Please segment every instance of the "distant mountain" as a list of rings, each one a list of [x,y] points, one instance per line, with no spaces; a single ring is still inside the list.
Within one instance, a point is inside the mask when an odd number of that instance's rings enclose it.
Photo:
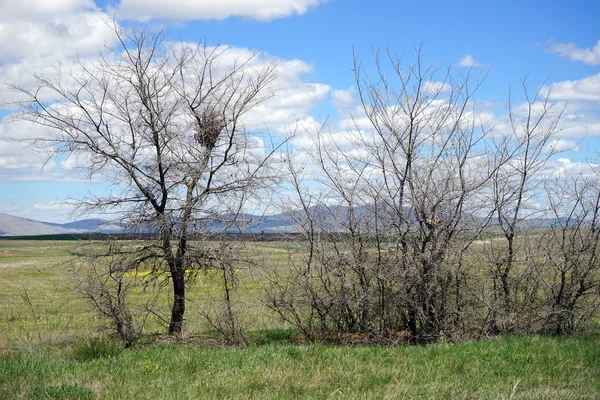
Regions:
[[[299,222],[305,219],[305,214],[300,210],[272,215],[264,215],[242,214],[237,216],[224,214],[219,218],[212,218],[196,221],[195,228],[204,232],[253,233],[251,234],[297,233],[301,232],[302,228]],[[88,219],[62,224],[43,222],[0,213],[0,236],[29,236],[63,234],[112,233],[127,233],[124,223],[112,222],[101,219]],[[310,209],[314,222],[316,231],[344,231],[348,215],[348,208],[343,206],[317,206]],[[561,221],[555,219],[533,218],[522,222],[519,229],[542,229],[550,227]],[[373,227],[373,211],[362,206],[354,210],[354,214],[366,229]],[[496,225],[492,224],[487,229],[499,229]],[[150,233],[152,229],[140,229],[144,233]],[[385,210],[379,210],[381,216],[385,217]]]
[[[58,234],[81,233],[79,230],[66,228],[59,225],[37,221],[33,220],[0,213],[0,236],[21,236],[44,235]]]
[[[126,232],[125,225],[100,219],[86,219],[63,224],[38,221],[0,213],[0,237],[17,236],[27,236],[69,234],[104,233],[117,233]],[[282,214],[266,216],[261,216],[249,214],[244,214],[236,218],[226,215],[219,219],[207,219],[200,224],[204,231],[215,232],[222,232],[226,230],[232,233],[289,233],[299,231],[294,220],[289,214]],[[142,229],[143,233],[150,230]]]
[[[88,219],[64,224],[60,224],[38,221],[0,213],[0,237],[13,236],[30,236],[43,235],[66,234],[78,234],[95,232],[108,233],[113,233],[122,231],[123,227],[118,224],[114,224],[100,219]]]
[[[15,236],[28,236],[70,234],[103,233],[128,233],[124,223],[112,222],[101,219],[86,219],[63,224],[38,221],[0,213],[0,237]],[[204,232],[252,233],[256,234],[263,233],[292,233],[300,231],[291,212],[282,214],[261,216],[250,214],[242,214],[235,217],[231,215],[224,215],[220,218],[211,218],[196,222],[196,226]],[[142,232],[147,233],[152,232],[150,228],[145,229],[141,228]]]
[[[305,213],[301,210],[296,210],[273,215],[264,215],[242,214],[236,216],[225,214],[218,217],[212,217],[195,221],[195,229],[205,232],[251,233],[253,234],[298,233],[303,231],[300,222],[306,219]],[[44,222],[27,219],[0,213],[0,236],[30,236],[60,234],[113,233],[127,233],[125,224],[111,222],[101,219],[88,219],[62,224]],[[330,206],[320,205],[309,208],[313,218],[314,228],[318,231],[343,231],[348,219],[348,208],[344,206]],[[365,227],[372,224],[372,218],[373,212],[364,207],[359,207],[354,210],[354,214]],[[151,228],[142,229],[143,234],[151,232]]]
[[[212,232],[247,233],[259,234],[260,233],[291,233],[298,232],[298,227],[294,219],[286,212],[281,214],[260,216],[251,214],[242,214],[237,216],[231,215],[224,215],[219,219],[209,219],[202,221],[202,230]]]
[[[61,224],[52,224],[60,227],[68,229],[72,229],[81,230],[87,232],[116,233],[123,231],[125,225],[118,223],[113,223],[105,220],[99,219],[85,219],[69,223]]]

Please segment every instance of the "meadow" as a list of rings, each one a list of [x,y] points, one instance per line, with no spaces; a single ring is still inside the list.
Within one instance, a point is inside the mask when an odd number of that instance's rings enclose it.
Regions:
[[[68,264],[69,252],[78,242],[44,240],[0,240],[0,399],[284,399],[305,398],[330,399],[600,399],[600,334],[593,331],[577,336],[508,335],[476,341],[449,342],[444,340],[425,346],[309,343],[262,305],[260,286],[249,273],[241,277],[234,305],[249,338],[246,346],[225,346],[197,311],[211,302],[219,292],[218,276],[210,272],[201,272],[190,286],[184,338],[177,340],[166,336],[162,319],[169,301],[168,286],[161,290],[145,323],[143,336],[133,348],[124,349],[121,343],[107,336],[95,311],[73,288],[75,284]],[[260,249],[264,262],[273,265],[285,263],[291,243],[249,243],[250,250]],[[129,299],[138,312],[147,309],[147,300],[157,292],[158,285],[152,292],[135,287]]]

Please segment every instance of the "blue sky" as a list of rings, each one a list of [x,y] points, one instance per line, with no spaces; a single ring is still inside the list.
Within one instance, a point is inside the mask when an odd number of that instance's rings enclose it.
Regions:
[[[114,14],[120,24],[154,29],[166,25],[170,40],[197,41],[203,39],[237,48],[262,50],[262,58],[276,57],[290,69],[286,90],[297,95],[298,101],[274,124],[283,126],[297,119],[336,120],[345,116],[339,100],[345,99],[344,106],[351,107],[356,100],[353,90],[352,49],[368,64],[373,50],[388,48],[395,53],[412,56],[416,47],[421,45],[425,62],[460,72],[469,70],[461,64],[475,64],[475,73],[488,74],[476,98],[501,113],[510,87],[518,87],[521,77],[528,76],[529,83],[553,85],[553,101],[561,105],[568,101],[561,140],[568,144],[578,143],[577,151],[562,153],[559,165],[576,164],[585,160],[589,152],[600,148],[600,2],[579,0],[544,2],[527,0],[517,1],[439,1],[417,2],[374,0],[370,1],[270,0],[114,0],[108,1],[78,0],[22,0],[18,2],[0,2],[0,81],[29,85],[27,69],[43,70],[57,62],[73,66],[77,56],[92,60],[99,47],[114,40],[103,28],[102,21]],[[6,117],[15,110],[4,107],[0,115],[0,212],[54,222],[68,222],[70,206],[62,203],[63,199],[81,197],[85,192],[102,193],[108,187],[101,180],[91,182],[74,173],[72,163],[51,162],[42,170],[44,158],[11,139],[27,135],[31,127],[7,122]],[[0,101],[10,101],[13,94],[0,87]]]

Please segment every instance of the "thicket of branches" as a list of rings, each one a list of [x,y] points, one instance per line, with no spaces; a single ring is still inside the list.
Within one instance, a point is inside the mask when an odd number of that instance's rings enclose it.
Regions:
[[[355,57],[354,69],[362,108],[344,134],[347,140],[339,140],[325,127],[306,129],[312,140],[311,160],[301,165],[293,161],[287,163],[297,203],[288,208],[306,236],[305,257],[291,261],[288,274],[274,273],[267,291],[267,304],[283,318],[311,338],[329,338],[349,333],[361,334],[368,340],[396,340],[398,336],[418,343],[446,337],[477,337],[505,332],[535,332],[572,333],[584,327],[597,312],[600,298],[598,215],[600,195],[597,166],[592,164],[578,173],[561,174],[546,169],[552,155],[562,110],[556,109],[543,87],[533,89],[523,80],[520,93],[525,99],[524,105],[514,106],[511,93],[508,103],[508,125],[499,128],[483,123],[472,99],[481,82],[470,76],[457,76],[422,65],[419,52],[412,64],[387,53],[383,61],[375,54],[375,73],[369,73]]]

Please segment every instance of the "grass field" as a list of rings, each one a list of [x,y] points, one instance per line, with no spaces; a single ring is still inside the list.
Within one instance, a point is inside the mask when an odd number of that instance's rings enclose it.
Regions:
[[[65,262],[75,242],[31,241],[0,241],[0,399],[292,399],[296,398],[345,399],[600,399],[600,334],[575,337],[507,336],[478,342],[438,343],[424,347],[327,346],[320,344],[308,344],[295,340],[295,333],[261,306],[259,289],[251,279],[242,278],[237,306],[250,340],[249,347],[222,347],[194,310],[194,304],[202,304],[218,284],[214,276],[202,274],[189,292],[191,302],[187,315],[186,336],[181,342],[165,337],[159,319],[152,319],[145,329],[146,335],[134,349],[123,349],[120,344],[107,339],[96,329],[100,323],[92,309],[69,288],[72,284]],[[286,244],[257,243],[268,254],[266,262],[281,262],[287,258]],[[140,291],[132,293],[132,304],[141,305],[147,294]],[[157,306],[169,302],[166,288]]]

